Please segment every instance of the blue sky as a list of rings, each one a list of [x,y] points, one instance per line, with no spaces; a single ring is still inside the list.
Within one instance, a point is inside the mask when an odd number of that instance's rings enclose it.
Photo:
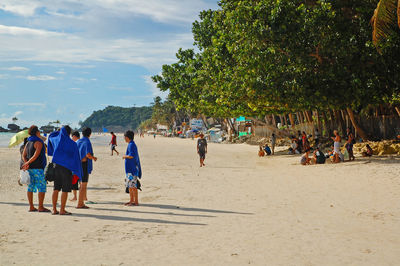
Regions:
[[[175,54],[179,48],[192,48],[191,25],[201,10],[218,8],[216,0],[70,0],[66,1],[44,0],[0,0],[0,94],[0,126],[6,127],[12,117],[17,116],[19,125],[28,126],[32,124],[43,125],[56,120],[76,126],[79,120],[83,120],[93,112],[109,105],[129,107],[149,105],[156,95],[165,96],[158,91],[150,77],[160,72],[163,64],[175,62]]]

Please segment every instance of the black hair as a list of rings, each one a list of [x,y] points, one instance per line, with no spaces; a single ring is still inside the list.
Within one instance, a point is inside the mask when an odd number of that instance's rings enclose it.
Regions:
[[[36,125],[32,125],[28,130],[28,134],[31,136],[35,136],[39,130],[37,126]]]
[[[110,134],[114,135],[114,132],[112,131],[111,130]]]
[[[68,135],[71,135],[71,131],[72,131],[71,127],[68,125],[66,125],[62,127],[66,128],[65,129]]]
[[[90,136],[92,132],[91,128],[87,127],[88,128],[84,128],[82,131],[82,135],[85,137],[90,137]]]
[[[135,139],[134,138],[134,132],[130,130],[129,130],[125,132],[124,136],[131,140]]]
[[[25,146],[28,141],[28,138],[24,138],[23,146]]]
[[[80,133],[78,131],[74,131],[72,134],[72,136],[77,136],[75,137],[80,138]]]

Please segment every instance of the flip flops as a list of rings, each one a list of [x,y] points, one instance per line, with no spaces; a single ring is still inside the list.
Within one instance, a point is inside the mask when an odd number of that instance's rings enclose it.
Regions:
[[[61,212],[59,215],[71,215],[73,214],[67,211],[66,212],[62,214]]]
[[[89,209],[89,207],[85,205],[83,206],[77,206],[76,209]]]
[[[45,208],[42,210],[38,210],[38,212],[42,212],[46,213],[51,212],[49,209]]]

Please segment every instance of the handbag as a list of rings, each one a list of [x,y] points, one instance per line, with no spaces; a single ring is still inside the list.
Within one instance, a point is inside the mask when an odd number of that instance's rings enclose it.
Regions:
[[[20,181],[19,179],[20,184],[25,184],[29,185],[31,181],[30,175],[28,171],[26,170],[20,170]]]
[[[53,182],[55,179],[55,164],[51,162],[51,163],[48,164],[45,169],[44,172],[45,177],[46,181],[51,182]]]

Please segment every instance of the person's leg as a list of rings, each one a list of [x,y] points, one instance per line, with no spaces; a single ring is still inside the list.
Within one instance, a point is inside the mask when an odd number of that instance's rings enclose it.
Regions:
[[[28,190],[27,195],[28,200],[29,204],[29,208],[30,206],[29,211],[31,212],[36,211],[38,210],[34,207],[33,202],[33,192],[29,192]]]
[[[58,196],[59,190],[54,190],[52,196],[52,197],[53,212],[52,213],[54,214],[58,214],[59,212],[57,210],[57,206]]]
[[[62,192],[61,196],[61,200],[60,215],[62,215],[71,214],[65,210],[65,208],[68,196],[68,192]]]
[[[79,196],[78,201],[77,208],[80,208],[85,207],[84,200],[86,199],[87,183],[88,182],[82,182],[81,185],[79,192]]]
[[[138,198],[138,190],[135,188],[133,188],[134,203],[135,206],[138,206],[139,205]]]
[[[45,196],[45,192],[38,192],[38,199],[39,203],[38,210],[40,212],[48,212],[50,211],[46,208],[45,208],[43,203],[44,203]]]

